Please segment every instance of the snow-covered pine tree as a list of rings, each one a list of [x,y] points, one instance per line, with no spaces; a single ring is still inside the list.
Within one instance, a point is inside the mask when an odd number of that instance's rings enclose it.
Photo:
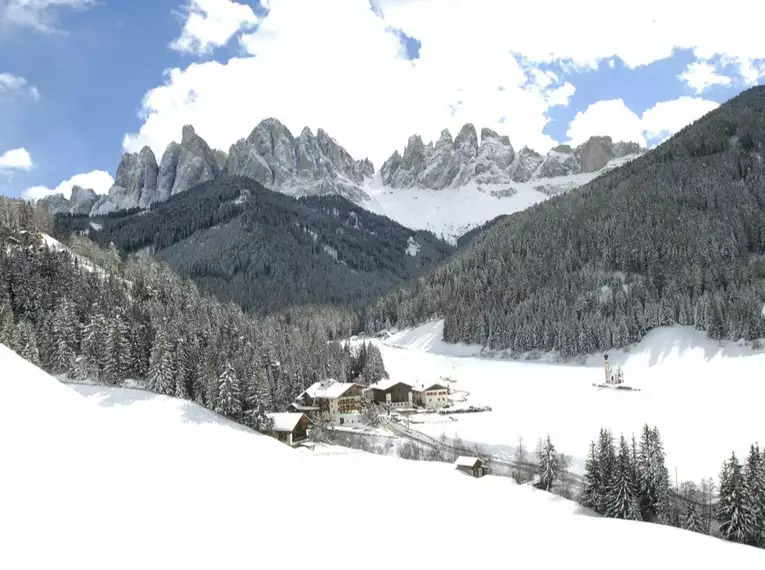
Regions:
[[[613,477],[616,461],[616,454],[613,442],[613,437],[610,431],[602,428],[600,432],[597,451],[597,463],[599,470],[600,492],[597,510],[601,514],[605,512],[609,494],[609,490]]]
[[[267,381],[264,370],[260,367],[256,365],[246,385],[246,391],[244,397],[246,409],[244,413],[246,423],[252,428],[258,431],[263,432],[267,431],[273,427],[273,422],[267,414],[271,410],[270,391],[267,385]]]
[[[89,375],[93,375],[97,379],[101,379],[106,365],[107,345],[107,332],[106,321],[104,317],[101,313],[96,312],[91,317],[84,327],[82,339],[81,352],[85,359],[85,366]]]
[[[189,388],[189,355],[186,338],[179,336],[175,343],[175,366],[174,370],[175,376],[174,381],[175,383],[174,394],[176,398],[185,399],[189,399]]]
[[[655,426],[652,430],[646,423],[642,430],[638,456],[638,463],[637,470],[639,474],[638,486],[642,519],[648,522],[655,522],[668,525],[671,519],[671,498],[669,474],[665,464],[665,457],[659,431]]]
[[[174,372],[174,359],[171,350],[171,346],[164,325],[161,325],[157,328],[151,352],[147,377],[147,385],[148,389],[159,394],[169,395],[173,395],[175,391]]]
[[[595,442],[591,440],[590,449],[586,460],[583,481],[583,488],[579,500],[582,505],[590,509],[598,510],[602,493],[602,484],[600,478],[600,469]]]
[[[635,520],[642,520],[638,499],[638,491],[636,482],[634,478],[634,469],[632,465],[631,451],[626,439],[622,434],[620,440],[619,449],[616,459],[615,467],[609,487],[606,503],[605,515],[612,518]]]
[[[78,324],[73,305],[69,299],[64,297],[58,303],[53,313],[51,323],[51,340],[49,361],[53,373],[67,372],[72,368],[78,346]]]
[[[0,343],[5,345],[11,347],[12,343],[11,336],[15,333],[14,328],[15,326],[12,311],[10,306],[7,302],[0,305]]]
[[[680,524],[681,528],[694,532],[704,533],[704,529],[702,517],[698,507],[699,497],[699,490],[696,484],[691,482],[686,482],[681,485],[680,491],[683,501],[683,507]]]
[[[107,381],[112,384],[117,384],[126,379],[133,370],[130,336],[130,331],[126,324],[120,315],[115,315],[106,320],[106,360],[104,368],[104,376]]]
[[[760,453],[759,444],[753,444],[750,449],[744,471],[746,484],[751,503],[749,508],[753,519],[753,526],[751,534],[747,541],[751,546],[765,547],[765,457]]]
[[[236,420],[240,418],[242,410],[242,403],[239,382],[234,369],[230,362],[226,360],[218,379],[218,397],[215,406],[215,411],[223,415]]]
[[[723,538],[736,542],[744,543],[752,536],[754,529],[754,521],[751,510],[751,500],[742,468],[736,455],[732,453],[731,458],[724,462],[720,475],[719,498],[716,516],[720,526],[720,533]]]
[[[558,479],[560,473],[559,456],[548,434],[541,447],[538,451],[539,458],[538,469],[539,480],[537,486],[541,489],[545,490],[549,492]]]
[[[23,320],[18,323],[17,327],[19,339],[20,350],[19,355],[26,360],[37,366],[41,365],[34,327],[28,320]]]

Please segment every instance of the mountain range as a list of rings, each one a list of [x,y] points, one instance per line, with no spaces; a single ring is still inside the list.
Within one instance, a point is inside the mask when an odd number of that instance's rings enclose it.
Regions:
[[[419,134],[410,137],[402,155],[395,151],[377,174],[369,159],[356,160],[334,139],[320,128],[315,135],[306,127],[296,138],[278,119],[270,118],[259,123],[248,136],[234,143],[227,153],[211,148],[189,124],[183,128],[180,143],[170,142],[158,163],[152,150],[147,146],[137,153],[124,153],[116,170],[114,184],[107,194],[99,197],[89,190],[76,189],[69,201],[59,194],[39,200],[40,206],[52,213],[90,214],[95,217],[126,210],[143,209],[221,176],[240,176],[253,179],[267,188],[296,197],[338,195],[376,213],[385,215],[415,229],[429,229],[454,242],[460,233],[493,217],[480,214],[469,220],[445,221],[445,227],[407,222],[406,203],[383,208],[377,197],[381,189],[439,190],[464,188],[486,192],[494,199],[509,198],[518,193],[518,184],[530,184],[537,200],[577,186],[592,176],[571,181],[571,175],[594,174],[609,166],[610,161],[638,156],[646,150],[633,143],[612,142],[609,137],[593,137],[575,149],[562,144],[543,156],[526,147],[516,152],[507,137],[485,128],[481,130],[480,142],[473,124],[466,124],[453,140],[448,130],[443,131],[438,141],[424,144]],[[400,195],[405,202],[416,194]],[[490,205],[489,213],[497,208]]]
[[[366,329],[370,331],[396,326],[405,328],[436,318],[444,319],[444,339],[450,342],[464,342],[517,355],[551,350],[566,356],[606,351],[633,343],[655,327],[677,324],[704,329],[712,339],[755,340],[765,336],[765,85],[749,89],[688,126],[656,148],[634,160],[601,175],[575,191],[561,194],[521,211],[486,224],[481,230],[467,234],[458,253],[421,278],[395,289],[367,310]],[[595,168],[604,158],[596,162],[579,161]]]

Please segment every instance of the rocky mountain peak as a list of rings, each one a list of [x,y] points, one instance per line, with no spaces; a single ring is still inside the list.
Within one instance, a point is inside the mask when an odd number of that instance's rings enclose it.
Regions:
[[[195,128],[191,125],[187,124],[182,127],[182,133],[181,144],[189,144],[190,142],[196,135]]]
[[[480,145],[475,126],[469,123],[463,126],[453,141],[448,130],[444,130],[435,144],[424,145],[419,135],[410,136],[402,157],[395,151],[381,169],[383,184],[396,188],[419,187],[432,189],[457,188],[473,182],[480,184],[506,184],[527,182],[533,178],[550,178],[600,170],[612,159],[641,153],[645,151],[633,143],[613,143],[609,137],[593,137],[574,149],[568,144],[557,145],[545,157],[527,147],[516,153],[508,137],[485,127],[480,130]]]

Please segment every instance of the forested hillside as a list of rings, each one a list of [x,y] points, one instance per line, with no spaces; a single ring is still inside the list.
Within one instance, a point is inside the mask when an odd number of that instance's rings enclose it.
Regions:
[[[52,220],[23,201],[0,197],[0,341],[51,374],[67,374],[74,379],[88,378],[117,386],[126,379],[145,381],[149,390],[188,399],[259,429],[266,411],[281,410],[311,383],[331,377],[341,381],[353,379],[370,384],[385,376],[381,355],[374,345],[353,352],[339,341],[355,328],[355,316],[347,311],[322,308],[294,309],[285,316],[255,319],[233,304],[226,304],[200,292],[194,284],[177,276],[165,265],[144,254],[123,262],[115,249],[100,249],[87,239],[74,237],[72,245],[78,255],[44,244],[39,231],[51,227]]]
[[[392,324],[409,326],[434,317],[444,317],[444,340],[484,344],[493,349],[510,349],[518,353],[534,350],[556,350],[565,355],[603,351],[636,341],[653,327],[678,323],[706,330],[710,338],[751,339],[765,336],[763,305],[765,301],[765,86],[750,89],[694,123],[648,154],[594,180],[581,189],[561,195],[497,222],[448,262],[375,303],[366,314],[368,331]]]
[[[338,196],[307,197],[297,200],[283,194],[267,190],[254,180],[240,177],[221,177],[170,198],[167,202],[154,204],[150,210],[100,218],[58,216],[57,236],[64,238],[74,230],[88,230],[92,239],[105,246],[112,242],[125,254],[147,248],[181,274],[192,278],[203,288],[223,300],[236,302],[250,312],[264,314],[303,303],[333,303],[358,307],[449,256],[454,249],[428,232],[410,230],[384,217],[373,214]]]

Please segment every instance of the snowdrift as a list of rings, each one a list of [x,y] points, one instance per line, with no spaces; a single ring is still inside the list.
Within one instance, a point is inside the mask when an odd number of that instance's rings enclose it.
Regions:
[[[223,568],[228,567],[329,568],[462,567],[479,559],[512,562],[514,543],[526,554],[544,549],[544,568],[584,564],[593,569],[610,569],[618,555],[621,568],[665,567],[678,562],[712,568],[733,565],[740,569],[765,567],[765,552],[666,527],[603,519],[571,502],[495,477],[475,479],[462,475],[446,464],[413,462],[343,450],[338,454],[316,455],[306,450],[293,450],[190,404],[133,390],[65,386],[0,345],[0,456],[3,462],[0,471],[0,568],[31,568]]]

